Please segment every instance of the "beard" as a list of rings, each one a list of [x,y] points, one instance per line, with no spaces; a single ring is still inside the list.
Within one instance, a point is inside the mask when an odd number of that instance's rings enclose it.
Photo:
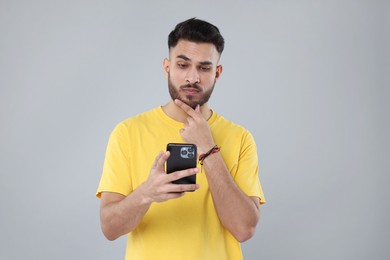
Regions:
[[[170,95],[172,99],[173,100],[177,99],[181,101],[189,106],[193,109],[195,110],[197,106],[197,105],[201,106],[208,102],[214,89],[214,88],[216,81],[215,79],[211,87],[208,91],[204,92],[203,91],[201,87],[197,84],[188,84],[180,86],[179,88],[174,85],[171,80],[170,75],[169,73],[168,75],[168,86]],[[198,91],[197,95],[201,94],[200,98],[196,99],[193,95],[188,95],[181,93],[180,93],[182,89],[186,89],[184,88],[192,88],[197,90]]]

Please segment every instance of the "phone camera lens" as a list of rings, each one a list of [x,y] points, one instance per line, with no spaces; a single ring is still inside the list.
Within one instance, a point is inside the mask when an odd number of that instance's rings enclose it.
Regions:
[[[192,153],[188,153],[188,158],[193,158],[194,156],[194,154]]]
[[[182,150],[181,153],[183,156],[187,155],[187,150]]]
[[[189,147],[188,150],[189,153],[193,153],[194,151],[192,150],[195,150],[191,147]]]

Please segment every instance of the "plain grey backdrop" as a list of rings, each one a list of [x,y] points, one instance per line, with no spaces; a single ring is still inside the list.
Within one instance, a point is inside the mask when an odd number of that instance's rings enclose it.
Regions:
[[[99,201],[94,197],[101,173],[108,136],[115,125],[124,119],[166,103],[169,99],[166,80],[161,65],[167,54],[167,35],[179,21],[195,16],[217,24],[225,38],[226,46],[221,62],[225,69],[209,104],[219,113],[250,130],[258,144],[260,177],[268,203],[262,207],[262,219],[253,238],[242,245],[245,259],[388,259],[390,255],[389,242],[389,89],[390,1],[339,0],[321,1],[129,1],[48,1],[0,0],[0,255],[0,259],[124,259],[125,237],[113,242],[105,240],[99,227]]]

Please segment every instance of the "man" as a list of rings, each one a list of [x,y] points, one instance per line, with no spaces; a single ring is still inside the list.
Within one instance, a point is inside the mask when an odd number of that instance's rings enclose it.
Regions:
[[[224,40],[217,27],[204,21],[193,18],[178,24],[168,37],[169,57],[163,61],[163,68],[167,77],[169,90],[172,99],[165,105],[123,121],[113,130],[108,144],[102,177],[97,193],[101,200],[101,226],[104,234],[110,241],[128,233],[126,259],[192,259],[201,260],[242,259],[240,243],[252,237],[260,217],[259,205],[265,203],[264,197],[258,177],[258,161],[255,143],[250,133],[245,129],[227,120],[208,108],[208,102],[215,84],[223,71],[219,61],[224,45]],[[192,143],[196,145],[202,162],[195,168],[166,174],[164,166],[170,152],[164,152],[167,143]],[[176,179],[197,174],[197,184],[172,184]]]

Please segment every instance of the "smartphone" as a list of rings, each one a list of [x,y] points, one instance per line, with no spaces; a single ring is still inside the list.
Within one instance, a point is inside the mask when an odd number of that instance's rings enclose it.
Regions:
[[[196,145],[192,144],[176,143],[167,143],[167,151],[171,152],[166,164],[166,171],[168,174],[177,171],[192,168],[196,168],[197,164],[197,149]],[[196,184],[196,174],[190,176],[179,179],[172,183],[179,184]]]

